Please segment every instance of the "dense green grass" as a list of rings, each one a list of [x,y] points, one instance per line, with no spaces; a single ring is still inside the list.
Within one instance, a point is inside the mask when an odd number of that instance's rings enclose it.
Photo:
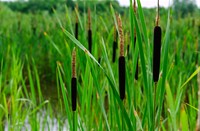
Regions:
[[[200,70],[199,65],[198,48],[200,47],[198,26],[200,23],[196,18],[193,26],[192,17],[174,19],[172,10],[170,9],[161,13],[160,23],[163,31],[162,40],[160,78],[157,84],[153,84],[152,73],[153,39],[153,30],[154,26],[155,12],[147,15],[143,10],[139,0],[137,0],[138,4],[137,15],[133,12],[132,6],[130,6],[129,13],[121,15],[123,28],[125,35],[125,52],[129,43],[130,45],[130,61],[125,54],[126,62],[126,97],[124,101],[121,101],[118,91],[118,67],[119,47],[117,50],[117,61],[112,64],[112,50],[114,27],[117,23],[115,16],[116,10],[110,6],[110,12],[100,13],[96,10],[95,5],[91,10],[93,38],[92,54],[87,51],[88,44],[87,41],[87,8],[83,14],[66,8],[66,12],[56,12],[50,16],[47,11],[40,14],[22,14],[17,12],[13,12],[0,3],[0,18],[1,16],[0,27],[0,102],[0,130],[23,130],[45,130],[122,130],[195,130],[196,126],[198,111],[198,90],[197,75]],[[76,65],[77,71],[78,99],[76,112],[72,112],[71,105],[71,56],[74,46],[76,50],[77,61]],[[79,29],[79,40],[76,40],[74,36],[75,16],[78,15]],[[139,81],[134,80],[136,68],[136,63],[139,56]],[[137,35],[137,40],[136,49],[132,44],[134,40],[134,29],[136,29]],[[197,13],[195,18],[199,17]],[[100,57],[100,63],[97,62]]]

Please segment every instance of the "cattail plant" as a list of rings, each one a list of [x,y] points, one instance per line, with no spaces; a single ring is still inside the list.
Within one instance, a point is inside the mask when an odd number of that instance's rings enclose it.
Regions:
[[[98,49],[98,61],[99,65],[101,61],[101,51],[99,47]]]
[[[127,43],[127,55],[129,61],[131,57],[130,54],[130,34],[128,32],[125,36],[126,40],[125,42]]]
[[[135,76],[135,80],[138,80],[138,59],[137,57],[136,69]],[[134,48],[136,48],[136,29],[134,27]],[[134,0],[133,7],[135,15],[136,15],[136,1]]]
[[[32,32],[33,32],[33,35],[36,35],[36,30],[37,30],[37,21],[36,18],[34,16],[31,17]],[[34,15],[34,14],[33,14]]]
[[[118,25],[120,40],[120,53],[118,66],[119,76],[119,87],[120,97],[122,101],[125,97],[125,64],[124,49],[124,36],[122,26],[122,22],[120,17],[117,17]]]
[[[75,111],[76,111],[76,103],[77,99],[76,101],[77,97],[76,99],[77,95],[77,86],[76,71],[76,51],[74,47],[72,54],[72,72],[71,87],[71,92],[72,106],[72,110]]]
[[[17,25],[18,33],[22,32],[21,31],[21,14],[18,14],[18,18],[17,21],[18,19]]]
[[[117,36],[116,27],[114,25],[114,33],[113,34],[114,38],[113,45],[113,49],[112,62],[114,63],[116,58],[116,54],[117,44]]]
[[[153,78],[154,82],[157,82],[159,78],[160,61],[161,45],[161,38],[162,34],[161,27],[159,25],[159,18],[160,20],[159,13],[159,0],[158,1],[158,5],[157,14],[156,21],[156,25],[154,29],[154,39],[153,43],[154,41],[153,56]]]
[[[78,14],[76,14],[76,18],[75,29],[75,37],[78,41]],[[78,13],[78,6],[77,4],[75,9]]]
[[[88,47],[91,54],[92,50],[92,36],[91,23],[91,13],[89,8],[88,10]]]

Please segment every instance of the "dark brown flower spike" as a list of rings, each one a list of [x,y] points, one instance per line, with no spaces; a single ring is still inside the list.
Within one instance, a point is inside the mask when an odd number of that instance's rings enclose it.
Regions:
[[[120,99],[123,100],[124,100],[125,96],[125,64],[124,49],[124,36],[122,26],[122,22],[120,17],[117,17],[118,22],[118,26],[120,39],[120,53],[118,66],[119,76],[119,85]]]
[[[72,54],[72,72],[71,87],[71,92],[72,106],[72,110],[75,111],[76,111],[77,96],[77,86],[76,71],[76,51],[74,47]]]
[[[114,63],[116,58],[116,54],[117,44],[117,36],[116,27],[114,25],[114,30],[113,34],[114,38],[113,45],[113,49],[112,62]]]
[[[158,7],[156,21],[156,25],[154,29],[154,39],[153,43],[154,41],[153,52],[153,78],[154,82],[157,82],[159,78],[160,62],[161,46],[161,41],[162,31],[160,26],[159,25],[159,0],[158,1]]]
[[[138,80],[138,59],[137,57],[136,69],[135,76],[135,80]],[[134,27],[134,48],[136,48],[136,29]],[[137,7],[136,9],[136,1],[134,0],[133,7],[133,9],[136,16]]]
[[[88,47],[91,54],[92,52],[92,36],[91,23],[91,13],[89,8],[88,10]]]

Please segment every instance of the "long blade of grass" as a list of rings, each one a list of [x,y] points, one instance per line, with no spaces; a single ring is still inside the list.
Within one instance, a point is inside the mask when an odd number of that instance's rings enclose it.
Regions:
[[[190,80],[200,72],[200,67],[198,67],[195,72],[191,75],[181,87],[181,90]]]

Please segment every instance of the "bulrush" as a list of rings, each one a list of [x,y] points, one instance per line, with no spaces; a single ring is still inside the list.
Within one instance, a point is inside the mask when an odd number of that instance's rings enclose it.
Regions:
[[[78,41],[78,14],[77,14],[76,13],[76,17],[75,30],[75,37]],[[75,9],[77,12],[78,13],[78,5],[77,4]]]
[[[136,69],[135,76],[135,80],[138,80],[138,59],[137,57]],[[136,30],[134,30],[134,46],[136,49]]]
[[[130,34],[128,32],[125,36],[125,43],[127,43],[127,55],[129,61],[131,57],[130,54]]]
[[[76,103],[77,99],[76,101],[77,97],[76,99],[77,95],[77,87],[76,72],[76,51],[74,47],[72,54],[72,72],[71,87],[71,91],[72,105],[72,110],[75,111],[76,111]]]
[[[154,39],[153,43],[154,41],[153,56],[153,78],[154,82],[157,82],[159,78],[160,62],[161,45],[161,38],[162,34],[161,27],[159,25],[159,0],[158,1],[158,8],[156,20],[156,25],[154,29]]]
[[[92,50],[92,36],[91,23],[91,13],[89,8],[88,10],[88,47],[91,54]]]
[[[136,69],[135,76],[135,80],[138,80],[138,59],[137,57]],[[134,48],[136,48],[136,29],[134,27]],[[133,7],[135,15],[136,15],[136,1],[134,0]]]
[[[120,97],[122,101],[125,97],[125,64],[124,49],[124,36],[122,28],[122,22],[120,17],[117,17],[118,22],[118,26],[120,39],[120,50],[119,63],[118,67],[119,75],[119,85]]]
[[[113,34],[114,38],[113,45],[113,49],[112,62],[114,63],[116,58],[116,54],[117,44],[117,36],[116,27],[114,25],[114,33]]]

